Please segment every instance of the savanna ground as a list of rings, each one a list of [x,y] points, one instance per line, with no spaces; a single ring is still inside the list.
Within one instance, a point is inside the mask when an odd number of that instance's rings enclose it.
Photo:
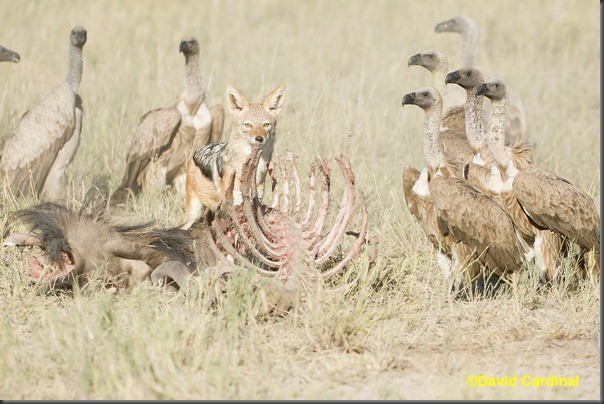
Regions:
[[[367,194],[371,235],[379,237],[379,255],[371,273],[364,272],[369,253],[365,251],[350,268],[362,276],[359,286],[342,298],[319,289],[287,316],[259,320],[252,315],[262,296],[250,289],[247,272],[234,275],[216,308],[203,311],[201,295],[209,280],[199,275],[187,294],[174,294],[143,282],[129,294],[116,296],[93,290],[45,296],[28,283],[25,254],[3,250],[0,268],[0,396],[6,399],[422,399],[536,398],[595,399],[600,398],[600,280],[589,279],[575,288],[563,283],[539,292],[534,269],[529,267],[509,288],[493,298],[451,302],[445,291],[442,276],[419,227],[412,220],[402,197],[401,174],[404,164],[422,167],[421,140],[422,111],[415,107],[401,108],[402,95],[432,82],[427,70],[406,65],[410,55],[433,47],[449,55],[451,71],[459,66],[460,37],[433,33],[436,23],[463,13],[474,19],[482,30],[479,66],[504,80],[522,96],[536,145],[536,162],[585,190],[600,204],[600,85],[599,4],[588,1],[301,1],[0,1],[3,12],[1,44],[21,53],[20,64],[0,64],[0,136],[7,136],[23,113],[66,75],[68,34],[73,25],[83,25],[88,31],[81,93],[85,111],[81,146],[68,174],[68,198],[77,205],[91,183],[116,186],[121,177],[132,129],[145,111],[169,104],[184,85],[183,58],[177,47],[182,36],[194,35],[201,44],[201,69],[208,89],[207,104],[224,103],[226,85],[231,82],[256,102],[279,84],[286,84],[284,107],[278,123],[277,153],[294,150],[304,171],[316,154],[329,159],[343,153],[350,157],[359,188]],[[179,224],[185,201],[169,193],[139,198],[123,210],[123,215],[142,222],[152,219],[164,227]],[[465,381],[469,374],[491,376],[580,377],[579,387],[469,387]],[[36,201],[6,202],[2,216]]]

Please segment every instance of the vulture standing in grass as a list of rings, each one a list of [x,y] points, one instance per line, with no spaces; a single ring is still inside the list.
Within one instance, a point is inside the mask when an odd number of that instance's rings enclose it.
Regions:
[[[20,55],[16,52],[6,48],[0,45],[0,62],[8,62],[19,63],[20,59]]]
[[[402,98],[402,106],[413,104],[425,110],[423,129],[423,153],[426,166],[420,171],[414,167],[406,166],[403,169],[402,181],[405,200],[411,214],[422,229],[428,240],[432,244],[438,264],[445,278],[448,291],[452,290],[452,251],[454,243],[452,237],[442,234],[438,221],[437,215],[429,187],[429,181],[438,169],[438,163],[441,159],[443,164],[447,163],[446,155],[434,156],[436,139],[432,138],[437,131],[440,139],[440,118],[438,106],[442,115],[442,103],[436,102],[442,98],[431,96],[431,92],[438,92],[434,88],[426,87],[420,91],[407,94]],[[452,171],[445,169],[444,173],[452,175]]]
[[[534,253],[538,264],[544,273],[553,273],[556,266],[556,256],[561,245],[561,241],[557,235],[550,232],[540,231],[531,224],[511,193],[493,187],[493,170],[497,170],[497,161],[492,153],[496,153],[501,156],[505,149],[506,156],[512,155],[517,167],[525,168],[532,164],[532,149],[526,140],[518,140],[512,145],[507,145],[504,132],[507,113],[507,108],[492,107],[488,131],[484,131],[483,108],[483,98],[477,89],[483,88],[483,74],[474,67],[466,67],[447,74],[445,81],[449,83],[454,83],[467,90],[466,113],[466,133],[474,151],[474,157],[468,162],[464,169],[464,177],[479,191],[499,202],[504,209],[511,217],[518,232],[528,249],[524,257],[530,259]],[[503,157],[498,157],[501,162]]]
[[[192,156],[195,149],[220,139],[223,130],[224,110],[220,104],[209,110],[205,102],[206,90],[203,83],[199,65],[199,43],[194,37],[186,37],[180,42],[179,51],[185,55],[185,88],[170,107],[153,110],[142,116],[134,133],[127,155],[126,169],[121,184],[113,194],[111,203],[115,205],[125,201],[130,190],[136,195],[146,188],[162,192],[168,185],[176,189],[178,193],[184,195],[185,171],[185,163]]]
[[[505,146],[503,141],[506,111],[509,104],[509,95],[505,85],[500,81],[493,81],[482,85],[476,88],[476,94],[490,98],[492,105],[492,116],[489,131],[489,144],[494,160],[489,181],[489,188],[494,192],[512,197],[512,207],[516,206],[514,215],[516,223],[522,220],[529,223],[524,227],[533,225],[535,255],[541,271],[541,277],[551,279],[557,276],[556,260],[560,253],[562,242],[559,236],[565,237],[579,245],[585,258],[595,271],[599,273],[600,227],[600,217],[593,199],[583,191],[566,180],[533,165],[531,160],[526,158],[526,154],[516,144],[512,147]]]
[[[423,197],[425,209],[422,217],[416,217],[428,235],[444,248],[437,250],[437,259],[443,270],[448,285],[454,292],[460,289],[462,268],[469,264],[470,277],[473,281],[478,274],[475,261],[485,264],[490,273],[500,276],[507,272],[519,270],[522,265],[526,246],[520,238],[511,218],[496,201],[474,188],[465,180],[451,176],[445,158],[440,137],[440,124],[442,113],[442,102],[439,92],[432,87],[426,87],[404,96],[403,105],[410,104],[417,105],[425,111],[424,130],[424,156],[428,167],[422,184],[421,175],[413,187],[413,192],[404,194],[409,207],[415,217],[414,211],[419,211],[414,204],[422,204],[418,197]],[[414,178],[412,170],[405,170],[402,177]]]
[[[462,38],[461,55],[461,67],[465,67],[476,66],[478,55],[480,39],[480,33],[478,27],[474,21],[468,17],[461,15],[449,20],[437,24],[435,28],[435,33],[451,32],[455,32],[460,34]],[[510,95],[510,106],[508,110],[506,122],[506,143],[511,144],[520,139],[529,140],[528,122],[523,104],[518,94],[508,88]],[[484,103],[485,116],[490,115],[490,104]],[[488,81],[495,79],[489,74],[485,73],[485,79]]]
[[[11,194],[16,197],[37,196],[44,200],[54,200],[62,198],[63,188],[63,178],[66,169],[73,160],[79,144],[82,124],[82,101],[78,94],[83,70],[82,50],[87,38],[87,32],[83,27],[77,26],[70,31],[69,64],[66,80],[44,96],[39,104],[24,114],[18,125],[5,142],[0,163],[0,177],[3,181],[3,191],[5,197]]]

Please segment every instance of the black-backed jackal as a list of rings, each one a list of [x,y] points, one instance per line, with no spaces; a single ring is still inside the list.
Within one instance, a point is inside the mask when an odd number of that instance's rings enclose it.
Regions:
[[[275,139],[277,118],[281,110],[284,94],[284,85],[280,86],[267,95],[263,102],[250,104],[244,95],[230,84],[227,88],[227,102],[229,110],[233,118],[233,125],[228,143],[222,142],[212,143],[197,149],[191,159],[187,162],[186,177],[186,208],[182,228],[187,229],[200,218],[204,209],[215,211],[222,200],[229,181],[234,173],[235,177],[233,198],[235,204],[239,204],[243,201],[240,189],[240,179],[243,166],[251,154],[253,144],[261,144],[262,152],[256,173],[256,178],[258,186],[258,195],[261,199],[264,191],[264,181],[272,155]]]

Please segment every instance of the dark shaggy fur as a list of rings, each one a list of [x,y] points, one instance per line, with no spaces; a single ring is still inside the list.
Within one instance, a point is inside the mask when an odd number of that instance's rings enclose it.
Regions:
[[[128,226],[111,225],[107,223],[99,213],[97,209],[93,209],[94,213],[90,213],[89,206],[85,205],[78,211],[72,210],[60,204],[47,202],[14,212],[9,218],[9,222],[4,232],[5,237],[12,224],[21,223],[28,225],[31,232],[35,233],[42,242],[41,248],[45,251],[51,261],[55,263],[61,263],[61,252],[66,253],[73,260],[72,244],[75,240],[70,240],[66,230],[75,223],[103,223],[104,227],[109,234],[113,231],[127,239],[139,245],[141,250],[145,247],[151,248],[157,254],[146,254],[143,260],[153,268],[166,261],[176,260],[192,268],[196,266],[193,244],[193,240],[188,231],[176,228],[160,229],[154,229],[150,228],[151,223],[140,224]],[[123,258],[129,259],[132,257],[124,256]],[[108,256],[111,252],[105,252]]]
[[[29,224],[31,232],[36,233],[38,237],[42,242],[41,248],[45,250],[50,260],[55,263],[61,263],[61,252],[65,252],[73,260],[73,253],[65,234],[66,225],[74,213],[62,205],[48,202],[39,204],[30,208],[20,210],[12,214],[9,218],[9,224],[5,229],[4,235],[6,236],[9,226],[13,223],[20,223]]]
[[[193,159],[195,163],[200,169],[203,175],[210,179],[221,178],[223,173],[223,164],[222,157],[226,151],[227,143],[223,142],[218,142],[206,145],[197,149],[194,153]]]
[[[155,229],[143,232],[136,232],[128,236],[134,241],[143,245],[147,245],[160,253],[160,255],[167,258],[162,258],[162,262],[174,260],[180,262],[193,269],[196,265],[193,243],[193,239],[187,230],[183,230],[178,228],[170,228],[166,229]]]

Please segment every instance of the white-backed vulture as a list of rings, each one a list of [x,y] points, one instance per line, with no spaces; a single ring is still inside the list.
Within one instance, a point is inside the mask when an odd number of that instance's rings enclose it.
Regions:
[[[0,45],[0,62],[8,62],[19,63],[20,59],[20,55],[16,52],[6,48]]]
[[[448,71],[448,62],[446,56],[435,50],[430,50],[411,56],[408,61],[409,66],[416,65],[421,66],[430,71],[433,77],[433,85],[439,92],[443,100],[443,117],[441,123],[441,138],[444,148],[445,154],[454,154],[462,153],[471,156],[472,152],[465,133],[465,114],[463,105],[466,97],[464,90],[458,86],[448,86],[445,82],[445,78]],[[457,95],[461,93],[461,97],[457,96],[452,107],[448,95],[450,92]]]
[[[467,67],[472,66],[476,67],[477,63],[480,39],[480,33],[478,27],[474,21],[468,17],[462,15],[440,23],[435,26],[435,33],[451,32],[455,32],[460,34],[462,38],[461,51],[461,67]],[[509,89],[510,95],[510,107],[508,110],[506,122],[506,140],[507,144],[512,144],[518,139],[522,139],[529,140],[528,120],[526,114],[522,101],[518,94]],[[486,103],[484,105],[486,117],[490,112],[490,104]],[[495,77],[485,72],[485,80],[490,81]]]
[[[466,101],[464,107],[465,121],[465,134],[474,154],[478,160],[489,158],[489,154],[485,139],[483,112],[483,98],[476,95],[473,89],[484,82],[484,78],[482,74],[478,69],[471,67],[467,67],[448,73],[445,78],[445,84],[451,83],[456,84],[466,91]]]
[[[440,240],[451,252],[452,266],[449,274],[445,273],[449,286],[453,273],[455,278],[455,287],[459,286],[460,272],[464,265],[475,260],[486,265],[491,273],[501,276],[507,271],[517,271],[522,265],[526,247],[522,242],[510,217],[497,202],[477,190],[464,180],[450,176],[446,164],[440,137],[440,123],[442,112],[442,102],[439,92],[432,87],[426,87],[404,96],[402,105],[411,104],[418,105],[425,111],[424,130],[424,156],[428,167],[427,184],[423,184],[418,180],[414,186],[419,192],[413,192],[405,199],[412,202],[416,193],[422,193],[425,198],[430,197],[434,208],[426,214],[436,216],[426,220],[437,223]],[[472,278],[478,274],[474,269],[469,273]],[[407,176],[413,178],[409,170]]]
[[[465,133],[472,152],[463,155],[463,177],[470,181],[471,184],[482,192],[488,194],[487,186],[480,181],[484,178],[488,176],[488,169],[483,166],[493,161],[486,141],[486,135],[484,129],[486,125],[484,118],[483,103],[483,98],[476,96],[474,89],[477,85],[482,84],[484,80],[482,73],[477,69],[473,67],[467,67],[452,72],[446,75],[445,81],[447,84],[452,83],[456,84],[467,93],[464,108]],[[472,175],[468,177],[468,167],[473,169],[469,171]]]
[[[78,25],[70,31],[69,64],[66,80],[44,96],[39,104],[24,114],[18,125],[6,140],[0,162],[0,173],[4,182],[3,194],[10,193],[17,197],[35,195],[44,200],[54,200],[62,197],[62,191],[64,172],[72,161],[79,145],[83,111],[81,98],[77,95],[83,72],[82,49],[87,39],[87,31]]]
[[[566,180],[542,169],[535,167],[517,173],[512,185],[514,193],[520,204],[525,212],[538,228],[544,228],[558,233],[577,243],[585,255],[591,251],[595,252],[596,256],[592,263],[595,271],[599,274],[600,228],[600,217],[592,198],[583,191]]]
[[[434,207],[428,183],[430,178],[438,168],[429,166],[424,167],[421,172],[415,168],[407,166],[403,170],[402,181],[405,200],[412,216],[422,229],[428,240],[433,246],[438,264],[444,276],[448,292],[457,292],[460,285],[453,285],[452,260],[454,241],[450,236],[443,235],[438,222],[438,217]],[[431,110],[426,110],[423,127],[423,153],[426,164],[435,159],[433,155],[435,148],[431,137],[434,131],[440,131],[440,117],[435,117],[439,112],[433,107]],[[428,97],[417,97],[415,92],[404,95],[401,105],[415,104],[423,108],[421,100]],[[453,175],[454,171],[445,169],[445,173]]]
[[[488,141],[487,132],[496,137],[500,135],[495,128],[501,122],[505,125],[506,110],[491,111],[490,132],[484,131],[483,106],[483,99],[475,91],[484,81],[482,73],[474,67],[466,67],[447,74],[445,81],[449,83],[455,83],[467,91],[467,101],[465,106],[466,118],[466,132],[475,156],[469,160],[464,168],[464,178],[479,191],[499,202],[512,218],[519,232],[529,247],[533,246],[537,231],[529,222],[517,203],[513,195],[493,189],[491,185],[492,166],[494,162],[491,148],[492,139]],[[525,166],[532,162],[532,150],[526,141],[519,140],[512,147],[505,145],[505,134],[498,138],[501,142],[501,146],[514,151],[519,165]],[[549,266],[555,265],[555,259],[549,261],[547,256],[545,260]],[[542,254],[537,258],[543,258]],[[527,256],[531,255],[530,251]]]
[[[546,277],[555,274],[562,245],[562,240],[559,235],[546,229],[539,229],[532,224],[526,215],[510,187],[503,187],[502,183],[507,181],[511,182],[518,170],[524,170],[532,166],[533,160],[533,154],[531,146],[524,140],[518,140],[512,145],[505,145],[505,125],[508,103],[507,99],[493,104],[486,139],[492,160],[483,167],[478,167],[470,163],[465,172],[467,176],[470,172],[481,177],[480,183],[482,192],[487,193],[500,202],[510,215],[528,246],[533,250],[536,263],[541,271],[541,279],[545,280]],[[505,87],[502,82],[495,84],[483,84],[476,86],[474,90],[477,96],[496,97],[504,98]],[[467,178],[471,183],[476,184],[471,178]]]
[[[463,106],[466,99],[466,92],[457,86],[447,86],[445,82],[445,78],[449,70],[448,58],[442,53],[436,50],[432,49],[411,56],[408,61],[408,66],[416,65],[421,66],[428,70],[432,74],[433,80],[433,85],[439,92],[443,100],[443,123],[447,120],[449,114],[463,111]],[[459,127],[460,130],[464,130],[463,119],[463,112],[460,112],[458,120],[462,121],[460,125],[448,126],[451,130]]]
[[[489,131],[489,144],[494,160],[489,188],[495,192],[506,194],[512,194],[526,216],[525,221],[535,226],[535,252],[542,271],[541,276],[553,278],[557,272],[555,263],[562,241],[556,234],[567,238],[578,244],[584,253],[594,250],[599,254],[600,246],[600,216],[592,199],[583,191],[566,180],[533,165],[531,159],[526,159],[517,146],[508,147],[503,144],[505,119],[505,111],[509,104],[509,93],[504,83],[498,80],[478,86],[475,93],[490,98],[492,105],[492,116]],[[599,255],[596,268],[599,273]],[[517,211],[515,216],[522,216]]]
[[[185,37],[180,41],[179,50],[185,57],[185,87],[170,107],[152,110],[142,116],[132,138],[127,154],[126,168],[121,184],[112,195],[111,204],[115,205],[125,201],[130,190],[136,195],[146,188],[150,188],[155,191],[162,191],[168,186],[174,187],[179,194],[184,195],[185,163],[192,156],[195,149],[207,144],[214,139],[219,139],[222,133],[224,118],[224,108],[220,105],[213,106],[211,113],[205,102],[205,89],[199,66],[199,43],[194,37]]]

